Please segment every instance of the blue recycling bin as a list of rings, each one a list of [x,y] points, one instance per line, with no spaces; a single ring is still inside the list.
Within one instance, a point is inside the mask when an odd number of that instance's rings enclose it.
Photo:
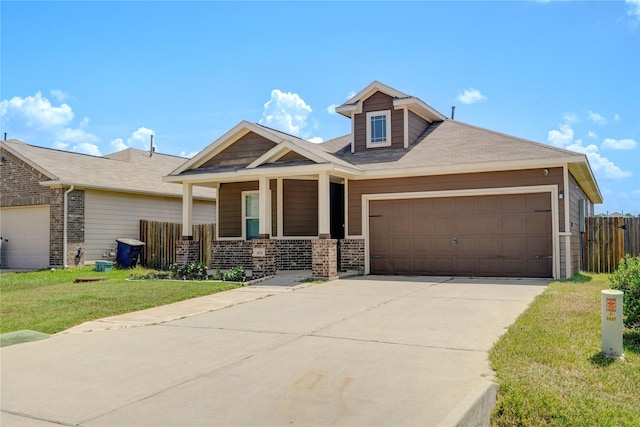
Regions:
[[[144,247],[145,243],[135,239],[127,238],[123,238],[119,239],[116,239],[117,245],[117,261],[120,266],[126,268],[135,267],[138,261],[139,256],[143,247]]]

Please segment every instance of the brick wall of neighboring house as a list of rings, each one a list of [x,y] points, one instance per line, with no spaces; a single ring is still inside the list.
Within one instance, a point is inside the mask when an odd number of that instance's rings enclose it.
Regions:
[[[43,205],[49,204],[51,195],[51,190],[39,184],[39,182],[49,179],[38,171],[4,150],[0,150],[0,155],[4,157],[4,161],[0,165],[0,207]]]
[[[340,242],[340,267],[341,271],[364,271],[365,267],[364,264],[365,250],[364,239],[342,239]]]
[[[240,266],[246,269],[253,270],[252,245],[250,241],[238,240],[226,241],[222,241],[216,241],[212,242],[212,255],[211,268],[229,269],[231,268]]]
[[[277,240],[277,256],[276,261],[278,270],[312,270],[312,248],[311,240],[303,239],[293,240]]]
[[[82,265],[83,261],[84,248],[85,198],[85,192],[81,190],[73,190],[67,197],[68,206],[67,239],[67,252],[66,265],[71,266]],[[50,264],[54,266],[60,266],[64,264],[63,253],[64,220],[64,192],[68,190],[67,188],[57,188],[51,190],[50,209]],[[81,251],[81,258],[75,259],[79,248]]]

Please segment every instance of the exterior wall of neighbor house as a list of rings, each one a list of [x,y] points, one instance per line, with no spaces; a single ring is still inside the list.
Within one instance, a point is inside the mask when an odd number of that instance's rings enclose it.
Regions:
[[[0,150],[0,154],[6,159],[0,165],[0,207],[30,206],[35,205],[49,205],[51,197],[51,190],[39,184],[40,182],[48,179],[47,177],[34,168],[31,167],[10,153],[4,150]]]
[[[429,123],[428,121],[420,117],[409,110],[408,115],[408,121],[409,141],[408,141],[410,145],[415,142],[419,135],[428,127]]]
[[[366,133],[367,123],[366,116],[367,112],[386,110],[391,110],[391,135],[392,143],[391,147],[382,147],[378,149],[400,148],[404,148],[404,115],[403,111],[394,109],[392,97],[381,92],[377,92],[368,98],[363,102],[362,113],[353,115],[354,124],[355,142],[355,152],[367,151],[366,142]]]
[[[227,166],[246,166],[275,146],[274,142],[252,132],[250,132],[219,153],[212,159],[203,164],[200,168]]]
[[[347,232],[348,236],[362,236],[362,196],[368,194],[400,193],[409,192],[434,191],[492,188],[545,185],[557,185],[559,190],[564,190],[563,177],[563,168],[548,168],[549,173],[545,176],[542,168],[536,169],[496,172],[490,172],[450,175],[382,179],[372,180],[350,180],[348,186],[348,221]],[[559,219],[559,232],[564,231],[564,204],[560,203],[558,215]]]
[[[86,241],[85,256],[87,260],[101,260],[107,248],[115,248],[117,244],[115,240],[119,238],[140,239],[140,227],[139,223],[141,219],[166,222],[182,223],[182,200],[178,198],[93,190],[86,190],[84,207],[85,243]],[[216,218],[215,202],[211,201],[193,200],[193,224],[216,223]]]

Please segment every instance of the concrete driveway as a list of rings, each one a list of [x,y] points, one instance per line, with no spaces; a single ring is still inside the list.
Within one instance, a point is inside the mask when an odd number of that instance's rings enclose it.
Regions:
[[[187,317],[171,321],[171,305],[134,314],[128,318],[146,318],[142,323],[164,322],[141,327],[124,327],[90,332],[58,334],[46,340],[1,348],[1,404],[0,423],[4,426],[237,426],[405,426],[474,425],[485,418],[494,403],[496,388],[486,354],[494,342],[547,284],[548,280],[520,279],[403,278],[368,276],[313,285],[286,288],[248,287],[173,305],[175,313],[194,307]]]

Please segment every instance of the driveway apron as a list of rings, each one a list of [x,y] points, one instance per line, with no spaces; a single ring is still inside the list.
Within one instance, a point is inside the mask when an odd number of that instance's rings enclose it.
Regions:
[[[4,426],[49,426],[58,425],[91,426],[363,426],[427,426],[469,424],[486,421],[486,410],[478,412],[477,402],[489,395],[489,410],[496,390],[486,353],[495,341],[547,284],[547,280],[379,277],[369,276],[301,287],[225,308],[213,304],[212,310],[177,320],[159,321],[147,326],[57,335],[42,341],[1,348],[1,402],[0,423]],[[167,305],[157,313],[167,313]],[[201,309],[202,301],[193,301]]]

